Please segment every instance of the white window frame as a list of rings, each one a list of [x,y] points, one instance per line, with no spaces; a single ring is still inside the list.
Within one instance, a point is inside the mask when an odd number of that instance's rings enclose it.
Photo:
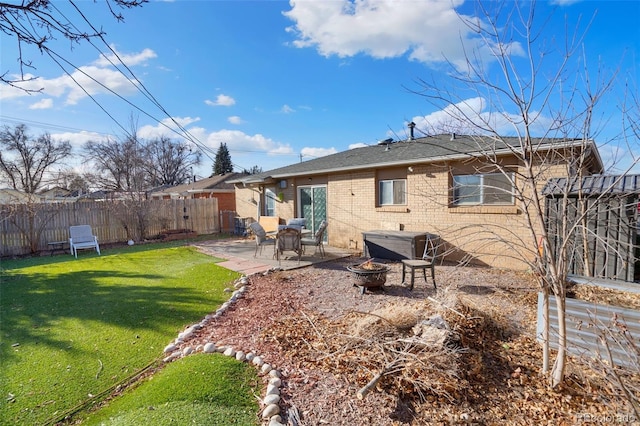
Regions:
[[[378,181],[378,205],[382,206],[407,205],[407,179],[382,179]],[[387,186],[391,183],[391,193],[388,192],[388,188],[383,188],[383,186]],[[385,196],[391,196],[391,200],[385,199]],[[397,188],[395,186],[402,184]]]
[[[452,205],[457,206],[480,205],[514,205],[514,193],[513,189],[514,175],[511,171],[510,173],[497,173],[454,175],[452,183]],[[484,183],[492,177],[498,178],[503,182],[499,182],[510,186],[510,191],[497,186],[491,187]],[[509,200],[499,200],[501,199],[491,200],[490,197],[503,198],[507,193]],[[466,194],[460,194],[461,189],[467,188]],[[462,184],[460,182],[465,180],[469,182]],[[477,183],[472,183],[471,180],[477,180]]]
[[[264,215],[267,216],[276,216],[276,205],[277,195],[274,188],[265,188]]]

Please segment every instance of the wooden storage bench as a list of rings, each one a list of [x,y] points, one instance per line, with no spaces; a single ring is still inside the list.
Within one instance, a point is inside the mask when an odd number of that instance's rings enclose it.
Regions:
[[[367,257],[393,260],[412,259],[417,259],[422,257],[425,245],[426,237],[427,232],[402,231],[386,230],[372,230],[363,232],[363,240],[364,256]]]

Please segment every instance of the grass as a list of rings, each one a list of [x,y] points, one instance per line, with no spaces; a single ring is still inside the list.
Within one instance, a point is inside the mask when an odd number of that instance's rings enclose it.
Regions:
[[[87,419],[83,424],[92,425],[108,424],[112,425],[135,426],[188,424],[211,425],[256,425],[259,407],[251,392],[257,387],[258,379],[256,370],[245,364],[220,354],[196,354],[170,364],[149,380],[145,381]]]
[[[46,424],[106,393],[117,384],[128,381],[130,377],[163,357],[162,350],[184,327],[199,321],[229,298],[224,290],[239,274],[214,265],[217,259],[198,253],[195,249],[174,243],[135,246],[105,251],[100,257],[94,253],[82,252],[77,260],[69,256],[44,257],[2,262],[0,292],[0,424]]]

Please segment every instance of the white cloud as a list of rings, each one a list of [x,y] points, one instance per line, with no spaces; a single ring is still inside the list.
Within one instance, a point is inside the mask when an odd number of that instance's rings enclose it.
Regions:
[[[283,144],[259,134],[250,135],[238,130],[233,130],[223,129],[218,131],[212,132],[207,135],[206,145],[212,149],[217,150],[220,144],[224,141],[230,151],[247,152],[254,155],[258,152],[264,152],[269,155],[280,154],[293,154],[291,146]]]
[[[186,128],[188,126],[201,120],[199,117],[173,117],[161,120],[161,122],[155,125],[147,125],[143,126],[138,129],[138,136],[147,139],[157,138],[163,136],[167,136],[170,138],[178,138],[183,132],[179,128],[179,126]],[[189,129],[189,133],[193,133],[191,129]],[[174,130],[179,132],[175,134]]]
[[[229,123],[237,125],[242,124],[245,122],[238,116],[231,116],[227,118],[227,119]]]
[[[128,78],[113,67],[107,66],[108,62],[103,58],[95,61],[90,65],[80,67],[69,75],[64,74],[50,79],[40,77],[33,80],[15,84],[16,86],[28,90],[38,90],[42,89],[41,93],[56,98],[65,98],[65,103],[72,106],[89,95],[106,94],[114,92],[121,96],[125,96],[137,92],[137,87]],[[154,52],[145,48],[142,52],[123,55],[123,60],[129,61],[131,65],[137,65],[142,63],[150,57],[156,57]],[[5,99],[29,96],[27,92],[14,88],[8,87],[3,89],[0,98]],[[32,78],[34,76],[28,75],[24,79]]]
[[[51,93],[55,95],[64,93],[68,93],[66,103],[70,105],[76,104],[88,94],[93,96],[99,94],[107,94],[114,92],[121,96],[133,94],[137,92],[136,86],[120,72],[113,69],[85,66],[72,73],[73,81],[69,76],[64,76],[51,80],[49,85],[45,86],[45,93]]]
[[[231,106],[235,104],[236,103],[235,99],[227,95],[221,94],[219,95],[218,95],[215,101],[208,100],[205,100],[205,104],[209,105],[210,106]]]
[[[154,51],[148,48],[144,49],[140,52],[134,53],[124,53],[118,52],[114,45],[110,45],[111,49],[115,52],[107,55],[101,55],[99,59],[94,62],[93,64],[99,67],[107,67],[112,66],[112,63],[119,66],[121,62],[128,66],[132,66],[144,64],[150,59],[154,59],[158,56]]]
[[[17,81],[22,79],[26,81],[15,83],[15,87],[9,85],[3,84],[2,89],[0,92],[0,99],[4,100],[22,97],[31,95],[25,90],[36,91],[42,90],[43,86],[42,79],[38,78],[31,74],[25,74],[24,76],[14,75],[8,76],[8,78]]]
[[[473,134],[483,133],[479,129],[489,127],[498,134],[508,136],[516,134],[516,130],[522,127],[522,121],[519,115],[506,112],[497,112],[489,110],[489,106],[485,98],[479,97],[474,97],[447,106],[443,109],[424,116],[418,116],[411,119],[416,125],[415,137],[420,137],[426,135],[430,135],[446,133]],[[553,119],[536,111],[529,111],[530,116],[533,120],[530,127],[534,136],[541,136],[549,131],[553,126]]]
[[[287,106],[286,104],[281,107],[281,112],[287,114],[295,112],[295,110],[288,105]]]
[[[352,149],[364,147],[369,146],[369,145],[365,143],[360,142],[358,143],[350,144],[348,145],[348,149]]]
[[[103,141],[109,135],[102,134],[95,132],[83,131],[78,132],[51,133],[52,139],[56,141],[69,141],[73,147],[79,148],[83,146],[84,144],[90,140],[99,141]]]
[[[332,148],[320,148],[306,147],[301,150],[301,153],[304,159],[312,159],[321,157],[333,154],[339,152],[335,148],[331,147]]]
[[[29,109],[49,109],[53,107],[53,99],[49,98],[45,98],[29,106]]]
[[[286,30],[295,35],[296,39],[292,44],[300,48],[313,47],[323,56],[351,57],[362,53],[378,59],[391,58],[408,55],[410,59],[433,65],[448,60],[461,69],[466,63],[465,54],[478,56],[488,61],[492,57],[489,45],[475,36],[464,19],[478,21],[470,16],[459,16],[455,9],[462,4],[464,0],[452,0],[448,2],[437,0],[405,1],[362,0],[318,1],[290,0],[291,10],[283,13],[295,23]],[[518,44],[513,44],[508,50],[517,53],[522,50]]]

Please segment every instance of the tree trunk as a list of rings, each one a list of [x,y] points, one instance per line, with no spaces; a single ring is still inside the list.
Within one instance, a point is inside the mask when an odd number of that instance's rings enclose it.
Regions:
[[[549,292],[546,286],[542,290],[542,318],[543,322],[542,327],[542,349],[543,353],[542,368],[542,373],[547,373],[549,370],[550,348],[549,333]]]
[[[566,359],[566,325],[565,302],[565,298],[560,295],[555,296],[558,321],[558,351],[552,372],[552,377],[551,386],[554,388],[560,384],[564,379]]]

